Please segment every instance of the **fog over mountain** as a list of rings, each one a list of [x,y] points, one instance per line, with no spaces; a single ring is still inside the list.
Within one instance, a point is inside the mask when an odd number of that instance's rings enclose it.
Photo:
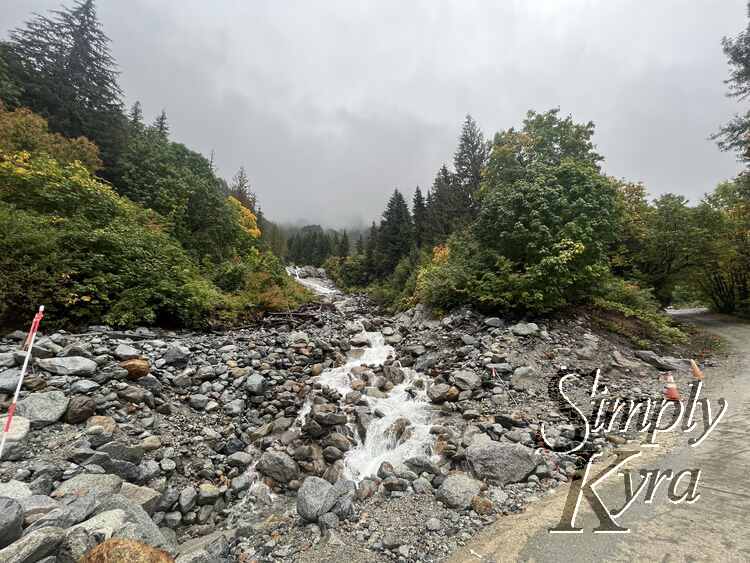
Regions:
[[[129,104],[140,99],[149,118],[166,107],[172,138],[208,155],[214,149],[217,168],[228,178],[243,164],[268,216],[281,221],[313,221],[335,226],[365,223],[378,216],[394,186],[410,194],[416,184],[428,187],[442,161],[450,161],[464,115],[471,112],[487,135],[519,123],[528,108],[542,111],[557,106],[580,121],[593,120],[597,127],[596,142],[609,174],[645,182],[652,194],[673,191],[697,200],[720,179],[732,177],[740,168],[732,154],[722,154],[708,137],[740,107],[725,96],[728,67],[719,41],[742,27],[747,6],[740,0],[674,0],[648,3],[608,0],[481,2],[362,2],[356,1],[300,2],[99,1],[99,16],[121,70],[120,82]],[[0,18],[0,35],[25,22],[32,10],[42,13],[61,4],[56,0],[5,0]]]

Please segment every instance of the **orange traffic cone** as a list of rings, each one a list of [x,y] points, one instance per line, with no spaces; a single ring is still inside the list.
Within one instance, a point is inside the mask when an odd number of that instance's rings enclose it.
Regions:
[[[690,361],[691,363],[691,369],[695,380],[702,380],[704,379],[704,375],[698,365],[695,361],[691,359]]]
[[[679,391],[673,377],[670,373],[666,373],[665,380],[664,394],[665,398],[670,401],[681,401]]]

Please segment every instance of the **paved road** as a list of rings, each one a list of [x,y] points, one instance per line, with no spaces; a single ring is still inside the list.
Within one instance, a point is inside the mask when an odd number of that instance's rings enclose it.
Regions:
[[[729,344],[729,355],[718,367],[707,369],[703,396],[710,396],[714,417],[718,408],[717,400],[722,397],[728,401],[728,410],[716,428],[698,448],[689,447],[685,442],[686,435],[671,435],[670,447],[645,451],[638,464],[628,463],[627,467],[660,468],[676,471],[697,468],[702,470],[698,485],[699,499],[692,504],[672,504],[667,501],[665,487],[650,505],[642,502],[642,496],[618,522],[632,530],[627,534],[592,534],[591,530],[599,521],[584,500],[575,525],[584,527],[584,534],[549,534],[548,530],[559,523],[568,487],[533,506],[524,514],[505,518],[486,530],[452,558],[451,562],[485,563],[511,561],[537,562],[638,561],[680,562],[685,561],[750,561],[750,439],[750,326],[729,318],[704,313],[684,315],[690,320],[723,337]],[[598,490],[605,504],[613,508],[623,503],[623,478],[613,476]]]

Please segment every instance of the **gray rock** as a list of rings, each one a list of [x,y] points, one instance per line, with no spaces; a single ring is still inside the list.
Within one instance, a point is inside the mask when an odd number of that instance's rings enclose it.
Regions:
[[[99,388],[100,386],[99,384],[91,380],[85,379],[81,379],[72,384],[70,390],[71,394],[87,394]]]
[[[139,506],[121,495],[114,494],[104,498],[96,509],[96,514],[118,509],[124,511],[127,516],[127,520],[134,526],[126,526],[125,531],[118,532],[117,537],[126,537],[140,541],[156,547],[162,548],[168,551],[173,551],[175,547],[162,533],[146,512]]]
[[[263,377],[259,374],[253,374],[248,377],[245,383],[245,389],[252,395],[258,396],[263,395],[265,387],[265,382]]]
[[[466,449],[466,456],[475,475],[491,484],[502,485],[524,481],[529,475],[533,473],[540,462],[539,456],[535,454],[533,450],[517,443],[497,442],[485,437],[481,439],[477,439]]]
[[[198,505],[203,505],[214,504],[221,495],[221,491],[217,486],[210,483],[201,483],[198,488]]]
[[[433,517],[427,520],[426,525],[427,529],[431,531],[437,531],[442,530],[443,526],[442,522],[438,519]]]
[[[119,492],[123,483],[123,479],[117,475],[107,474],[80,474],[62,483],[51,495],[54,498],[60,498],[69,495],[83,496],[84,495],[94,495],[100,498],[103,496]]]
[[[315,522],[321,516],[332,509],[337,500],[335,496],[331,494],[333,487],[328,481],[314,476],[310,476],[305,479],[297,493],[297,511],[301,518],[309,522]]]
[[[12,369],[7,369],[0,372],[0,392],[9,393],[14,393],[18,384],[20,377],[20,369],[16,368],[10,368]]]
[[[6,497],[17,500],[22,498],[31,496],[32,492],[28,485],[22,482],[15,480],[11,480],[3,483],[0,482],[0,497]]]
[[[249,466],[253,462],[253,457],[249,453],[243,452],[235,452],[228,457],[227,461],[229,465],[242,468]]]
[[[145,512],[151,515],[155,512],[156,507],[161,497],[161,493],[149,487],[135,485],[124,481],[119,493],[123,496],[134,503],[143,508]]]
[[[23,510],[24,525],[29,525],[43,516],[60,507],[60,503],[46,495],[35,495],[20,498],[18,500]]]
[[[241,414],[245,411],[246,405],[243,399],[238,398],[224,405],[223,409],[224,413],[230,416],[237,416]]]
[[[189,403],[191,407],[197,410],[203,410],[207,405],[209,401],[209,397],[205,395],[201,394],[194,394],[189,397]]]
[[[430,385],[427,392],[428,396],[433,403],[441,403],[446,401],[448,397],[450,390],[451,386],[447,384],[433,384],[435,385]]]
[[[129,345],[125,344],[119,344],[114,351],[114,355],[118,360],[123,361],[138,358],[141,356],[141,351]]]
[[[481,387],[482,383],[481,377],[471,371],[463,370],[452,372],[452,375],[455,386],[462,390],[473,390]]]
[[[168,347],[163,357],[163,358],[167,364],[176,366],[177,367],[185,367],[190,359],[191,355],[189,348],[179,345],[173,344]]]
[[[82,529],[91,533],[95,532],[99,532],[105,537],[113,537],[119,530],[123,528],[128,519],[127,513],[121,509],[110,510],[99,512],[92,517],[72,527],[71,530]]]
[[[17,411],[21,416],[28,418],[33,429],[41,428],[58,421],[65,413],[67,409],[69,400],[62,391],[50,391],[43,393],[33,393],[24,399],[18,402]]]
[[[179,496],[179,504],[181,512],[184,514],[190,511],[196,506],[198,494],[196,488],[189,486],[182,490]]]
[[[523,366],[515,369],[511,378],[511,384],[514,389],[528,391],[539,379],[534,369],[528,366]]]
[[[0,497],[0,548],[4,548],[21,537],[24,517],[23,509],[20,503],[15,499],[4,497]]]
[[[510,330],[514,335],[519,336],[529,336],[537,334],[539,332],[539,328],[537,324],[533,323],[518,323],[511,326]]]
[[[265,451],[257,465],[257,470],[281,483],[286,483],[299,478],[299,468],[296,463],[290,456],[283,452],[271,451]]]
[[[92,375],[96,372],[98,366],[94,361],[84,357],[76,356],[70,357],[56,357],[37,360],[38,365],[44,370],[58,375],[69,376],[79,376],[84,377]]]
[[[418,474],[427,473],[435,475],[439,475],[441,472],[438,466],[434,463],[426,456],[415,456],[405,460],[404,463],[408,468]]]
[[[28,434],[31,428],[31,424],[29,419],[18,414],[13,417],[9,430],[6,435],[6,442],[19,442],[24,440]],[[3,416],[0,420],[0,427],[4,428],[7,417]]]
[[[339,518],[336,514],[332,512],[328,512],[323,514],[319,517],[318,522],[322,530],[329,530],[336,529],[339,524]]]
[[[451,508],[464,509],[470,505],[472,498],[478,494],[481,488],[481,483],[464,473],[453,473],[445,478],[443,482],[437,490],[436,497]]]
[[[4,368],[13,367],[16,365],[15,354],[14,352],[4,352],[0,354],[0,368]]]
[[[662,371],[677,371],[689,368],[689,362],[680,359],[668,357],[660,357],[655,352],[647,350],[639,350],[634,352],[638,358]]]
[[[219,531],[202,537],[187,540],[179,546],[179,550],[176,563],[219,563],[227,560],[228,541],[226,533]]]
[[[498,328],[503,326],[503,322],[500,318],[494,317],[489,317],[484,320],[484,324],[490,327]]]
[[[47,527],[32,532],[6,547],[0,551],[0,560],[4,563],[35,563],[50,555],[54,554],[65,537],[65,533],[63,529],[55,527]]]

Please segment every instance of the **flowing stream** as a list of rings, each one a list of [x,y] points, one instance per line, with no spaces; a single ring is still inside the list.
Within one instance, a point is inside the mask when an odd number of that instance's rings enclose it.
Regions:
[[[404,374],[404,381],[394,387],[382,397],[365,395],[371,410],[375,414],[367,427],[365,440],[361,439],[358,432],[354,432],[358,443],[344,455],[345,477],[357,481],[376,474],[382,462],[386,461],[396,466],[402,465],[405,460],[416,455],[431,455],[433,439],[429,432],[431,419],[430,404],[426,397],[425,385],[417,386],[413,385],[420,377],[413,369],[401,368]],[[317,381],[338,391],[343,397],[352,390],[352,368],[360,366],[381,367],[394,353],[393,347],[385,343],[384,336],[379,332],[365,332],[369,345],[363,348],[353,348],[346,364],[339,367],[327,369],[318,377]],[[297,280],[318,293],[327,296],[338,293],[322,280],[315,278],[298,278],[296,270],[291,270]],[[309,411],[311,405],[307,402],[297,418],[301,422]]]

